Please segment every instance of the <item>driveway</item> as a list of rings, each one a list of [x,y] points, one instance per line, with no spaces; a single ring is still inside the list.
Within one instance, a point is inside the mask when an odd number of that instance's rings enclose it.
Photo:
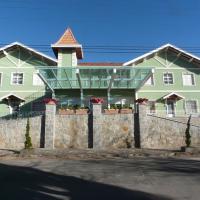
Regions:
[[[110,199],[120,200],[198,200],[200,193],[200,161],[196,160],[191,160],[172,158],[150,158],[136,157],[138,158],[125,159],[91,160],[69,160],[44,158],[24,159],[20,158],[16,159],[0,160],[0,199],[5,200],[59,200],[63,199],[78,200],[112,200]]]

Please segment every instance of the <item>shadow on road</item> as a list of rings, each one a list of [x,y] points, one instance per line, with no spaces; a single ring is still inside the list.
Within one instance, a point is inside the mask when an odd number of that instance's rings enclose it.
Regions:
[[[138,170],[139,169],[143,171],[147,174],[151,174],[155,172],[158,174],[159,173],[163,176],[180,175],[182,176],[199,177],[200,173],[200,160],[195,160],[171,158],[147,158],[139,157],[137,158],[125,160],[116,160],[114,166],[113,165],[113,161],[111,160],[89,160],[81,161],[88,164],[86,165],[91,165],[91,166],[95,164],[97,165],[99,164],[104,165],[106,169],[111,168],[111,166],[113,171],[114,169],[116,173],[119,172],[123,171],[130,172],[137,172]]]
[[[0,186],[1,190],[0,195],[0,199],[5,200],[58,200],[62,199],[79,200],[109,200],[113,199],[118,200],[172,200],[169,198],[139,191],[135,190],[130,190],[119,187],[104,184],[86,180],[70,176],[59,175],[52,173],[42,171],[28,167],[22,167],[0,164]]]

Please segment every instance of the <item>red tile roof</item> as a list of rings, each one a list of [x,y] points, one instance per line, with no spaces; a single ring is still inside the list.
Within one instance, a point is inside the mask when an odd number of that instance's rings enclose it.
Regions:
[[[67,28],[67,29],[61,37],[55,44],[56,45],[64,45],[75,44],[79,44],[75,38],[70,28]]]
[[[85,63],[81,62],[83,63],[78,63],[78,66],[121,66],[124,64],[122,63],[105,62],[83,62]]]
[[[83,57],[82,45],[79,44],[75,38],[70,28],[67,28],[67,29],[61,37],[56,43],[52,45],[52,47],[57,58],[58,51],[57,53],[58,48],[74,48],[76,51],[77,57],[78,59],[82,59]]]

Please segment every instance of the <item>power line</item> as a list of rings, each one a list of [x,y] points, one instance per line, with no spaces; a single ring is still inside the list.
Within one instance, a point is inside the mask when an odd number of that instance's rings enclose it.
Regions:
[[[137,54],[141,53],[142,54],[152,50],[153,49],[155,49],[156,48],[152,46],[138,45],[85,45],[83,49],[85,53],[104,54]],[[50,46],[51,45],[44,44],[29,44],[30,47],[37,49],[42,52],[47,53],[53,52]],[[182,48],[189,51],[191,53],[200,53],[200,46],[183,46],[185,47],[180,47]],[[4,46],[9,44],[4,43],[0,43],[0,46]]]
[[[108,49],[106,48],[113,49],[119,48],[128,49],[153,49],[158,48],[158,46],[154,46],[138,45],[84,45],[82,46],[86,49]],[[28,46],[35,47],[46,48],[50,48],[50,45],[48,44],[28,44]],[[189,49],[200,49],[200,46],[180,46],[180,48]],[[9,43],[0,43],[0,47],[1,46],[9,45]]]

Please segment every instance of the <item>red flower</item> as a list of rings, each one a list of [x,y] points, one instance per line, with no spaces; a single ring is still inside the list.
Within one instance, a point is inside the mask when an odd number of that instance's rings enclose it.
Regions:
[[[99,104],[104,102],[103,98],[100,98],[94,97],[89,100],[93,103],[99,103]]]
[[[43,102],[46,104],[50,103],[51,102],[55,103],[56,104],[59,102],[55,99],[51,98],[46,98],[42,100],[44,101]]]
[[[136,103],[140,103],[147,102],[149,100],[146,98],[137,98],[139,99],[135,100]]]

